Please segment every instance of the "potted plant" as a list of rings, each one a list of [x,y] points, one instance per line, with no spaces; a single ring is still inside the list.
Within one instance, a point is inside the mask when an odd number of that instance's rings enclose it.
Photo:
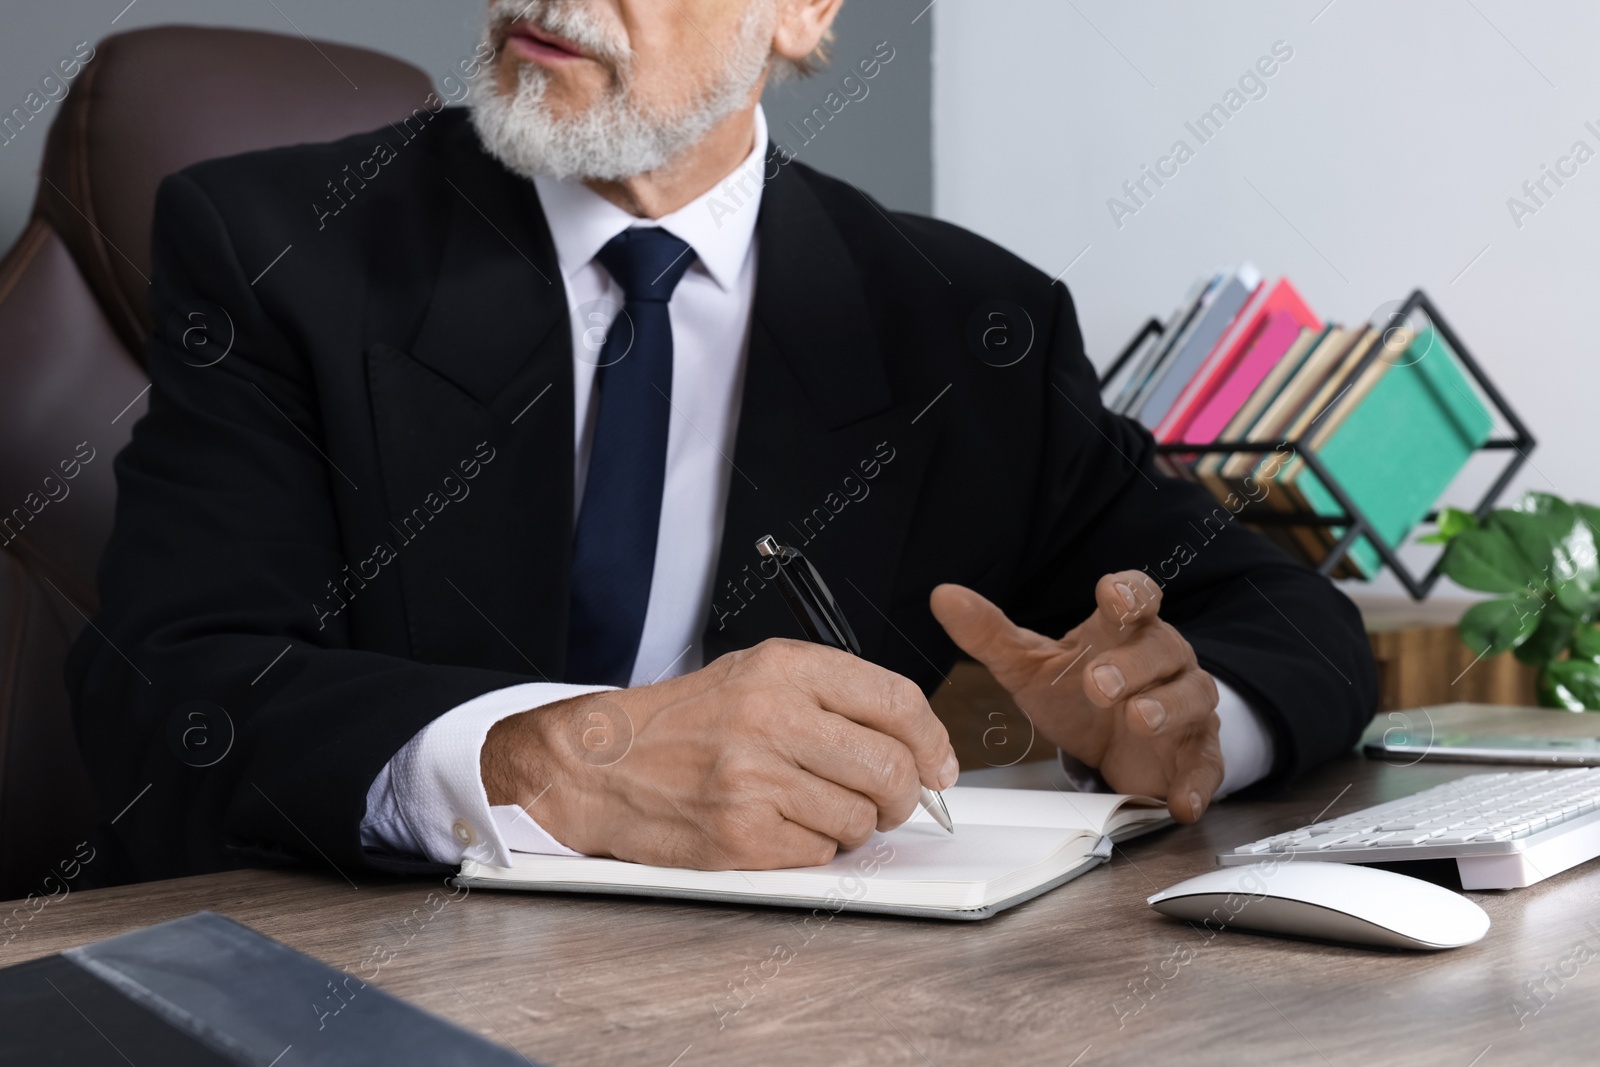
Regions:
[[[1439,569],[1462,587],[1498,595],[1469,609],[1459,623],[1460,637],[1479,658],[1510,650],[1518,659],[1537,668],[1537,694],[1541,705],[1575,711],[1600,710],[1600,564],[1596,549],[1600,536],[1600,507],[1567,502],[1549,493],[1530,492],[1509,508],[1494,510],[1481,520],[1466,512],[1447,507],[1438,518],[1437,532],[1418,540],[1446,545]]]

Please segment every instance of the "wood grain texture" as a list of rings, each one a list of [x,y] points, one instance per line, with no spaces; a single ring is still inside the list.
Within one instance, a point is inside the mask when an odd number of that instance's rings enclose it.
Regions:
[[[1409,793],[1482,768],[1425,761],[1405,768],[1349,756],[1333,761],[1284,796],[1220,803],[1198,826],[1169,829],[1119,848],[1109,866],[984,923],[966,924],[846,914],[805,926],[806,913],[683,903],[474,891],[429,913],[430,882],[347,882],[337,875],[247,871],[73,894],[35,915],[0,955],[6,965],[200,910],[220,911],[336,967],[358,969],[380,944],[395,954],[374,979],[383,988],[538,1061],[554,1065],[879,1064],[937,1065],[1094,1064],[1432,1064],[1455,1067],[1592,1062],[1600,960],[1561,980],[1520,1030],[1511,1003],[1566,959],[1580,941],[1600,948],[1600,867],[1588,863],[1524,891],[1468,893],[1490,913],[1494,925],[1482,943],[1439,955],[1380,951],[1225,932],[1210,940],[1146,907],[1148,894],[1213,867],[1217,850]],[[1429,709],[1436,728],[1493,724],[1509,732],[1594,733],[1600,719],[1541,710]],[[744,1005],[729,991],[744,981]]]
[[[1357,598],[1379,673],[1379,709],[1384,711],[1455,702],[1532,706],[1536,703],[1534,686],[1535,670],[1507,652],[1478,661],[1462,642],[1455,627],[1469,602],[1434,600],[1418,603],[1405,598]]]

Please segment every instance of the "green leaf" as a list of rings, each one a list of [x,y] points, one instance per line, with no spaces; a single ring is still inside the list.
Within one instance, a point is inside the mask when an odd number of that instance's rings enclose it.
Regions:
[[[1570,651],[1573,658],[1600,663],[1600,626],[1593,623],[1587,623],[1577,628],[1570,641]]]
[[[1538,567],[1530,565],[1504,528],[1497,526],[1485,526],[1461,532],[1451,541],[1441,559],[1440,566],[1443,573],[1465,588],[1494,593],[1524,593],[1530,584],[1543,576]]]
[[[1600,509],[1593,505],[1578,502],[1574,502],[1573,507],[1579,518],[1586,523],[1598,543],[1600,543]]]
[[[1586,619],[1592,618],[1595,605],[1595,594],[1577,581],[1558,581],[1551,583],[1551,588],[1556,602],[1577,618]]]
[[[1447,506],[1439,517],[1438,526],[1440,531],[1452,537],[1468,529],[1476,529],[1479,525],[1474,513]]]
[[[1447,544],[1463,531],[1478,528],[1478,522],[1472,513],[1451,507],[1446,507],[1438,516],[1435,533],[1417,538],[1418,543],[1428,543]]]
[[[1506,510],[1529,514],[1553,514],[1572,511],[1572,506],[1553,494],[1535,490],[1528,490]]]
[[[1600,508],[1585,503],[1574,503],[1573,506],[1579,526],[1587,533],[1589,539],[1588,544],[1591,559],[1598,570],[1600,570]],[[1600,589],[1600,577],[1596,578],[1595,586]]]
[[[1555,603],[1545,603],[1534,600],[1542,606],[1538,613],[1537,626],[1531,636],[1514,650],[1515,657],[1520,661],[1541,667],[1557,659],[1570,642],[1578,619]]]
[[[1529,492],[1511,509],[1495,511],[1490,522],[1505,529],[1527,559],[1543,572],[1545,581],[1553,591],[1561,583],[1577,583],[1585,593],[1592,592],[1600,581],[1600,561],[1596,552],[1595,531],[1573,506],[1550,493]],[[1567,603],[1570,609],[1582,611],[1575,597]]]
[[[1579,711],[1600,709],[1600,665],[1589,660],[1569,659],[1551,663],[1539,674],[1537,686],[1539,699],[1543,705]]]
[[[1488,525],[1505,532],[1526,560],[1543,576],[1552,561],[1553,549],[1562,532],[1559,522],[1546,515],[1498,508],[1489,516]]]
[[[1523,644],[1535,631],[1539,624],[1541,603],[1537,598],[1519,598],[1485,600],[1475,605],[1464,614],[1458,627],[1462,641],[1472,651],[1480,656],[1495,655]]]

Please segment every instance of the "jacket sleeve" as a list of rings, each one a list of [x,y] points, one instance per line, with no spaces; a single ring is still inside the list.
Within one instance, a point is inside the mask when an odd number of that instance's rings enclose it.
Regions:
[[[224,222],[196,182],[181,173],[166,180],[159,191],[153,238],[152,337],[148,343],[149,409],[115,463],[118,499],[114,531],[99,572],[102,609],[72,650],[67,666],[81,748],[99,793],[103,835],[123,879],[173,876],[254,862],[303,858],[353,874],[358,868],[434,869],[362,850],[359,832],[369,785],[390,758],[434,717],[484,692],[536,679],[518,674],[420,663],[353,647],[348,614],[316,611],[346,568],[340,502],[382,492],[377,470],[364,468],[359,449],[347,460],[332,444],[311,373],[290,332],[268,313],[234,250]]]
[[[1154,440],[1140,425],[1103,408],[1094,369],[1084,355],[1074,307],[1064,286],[1056,285],[1058,304],[1042,389],[1046,428],[1045,460],[1035,501],[1034,537],[1008,609],[1019,622],[1044,632],[1062,633],[1093,611],[1092,586],[1105,573],[1130,569],[1146,571],[1163,589],[1163,614],[1192,644],[1203,667],[1232,687],[1267,719],[1277,755],[1271,781],[1284,783],[1353,746],[1375,711],[1376,673],[1361,619],[1353,604],[1327,580],[1242,525],[1235,515],[1247,502],[1239,497],[1218,503],[1203,486],[1161,475],[1155,464]],[[1271,485],[1264,481],[1251,492],[1259,501]]]

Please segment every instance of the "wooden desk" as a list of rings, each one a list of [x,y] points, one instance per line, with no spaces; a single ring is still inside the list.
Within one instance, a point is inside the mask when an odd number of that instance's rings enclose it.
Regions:
[[[984,923],[968,924],[840,914],[805,941],[801,913],[693,904],[475,891],[442,909],[404,945],[398,929],[436,886],[420,883],[351,885],[336,875],[239,872],[76,894],[42,911],[0,955],[0,964],[14,963],[205,908],[224,913],[332,965],[355,968],[380,943],[398,952],[375,982],[414,1003],[546,1064],[690,1067],[705,1064],[1095,1065],[1115,1063],[1254,1064],[1436,1064],[1455,1067],[1592,1062],[1600,959],[1570,975],[1520,1031],[1510,1002],[1568,957],[1579,940],[1600,949],[1600,865],[1587,864],[1526,890],[1469,894],[1489,911],[1494,925],[1482,943],[1439,955],[1383,952],[1224,932],[1210,941],[1145,906],[1147,894],[1212,867],[1216,850],[1421,789],[1476,770],[1467,764],[1389,766],[1350,755],[1323,768],[1288,796],[1252,803],[1224,802],[1195,827],[1168,830],[1120,848],[1109,866]],[[1508,729],[1593,732],[1600,719],[1520,708],[1491,718]],[[747,1005],[720,1022],[713,1004],[736,1005],[728,989],[754,973]],[[1016,779],[1049,773],[1036,766],[968,776],[973,785],[1006,772]],[[1438,726],[1462,723],[1481,711],[1433,711]],[[764,966],[780,943],[796,952],[786,964]],[[1143,1010],[1129,988],[1142,983],[1146,989]]]

